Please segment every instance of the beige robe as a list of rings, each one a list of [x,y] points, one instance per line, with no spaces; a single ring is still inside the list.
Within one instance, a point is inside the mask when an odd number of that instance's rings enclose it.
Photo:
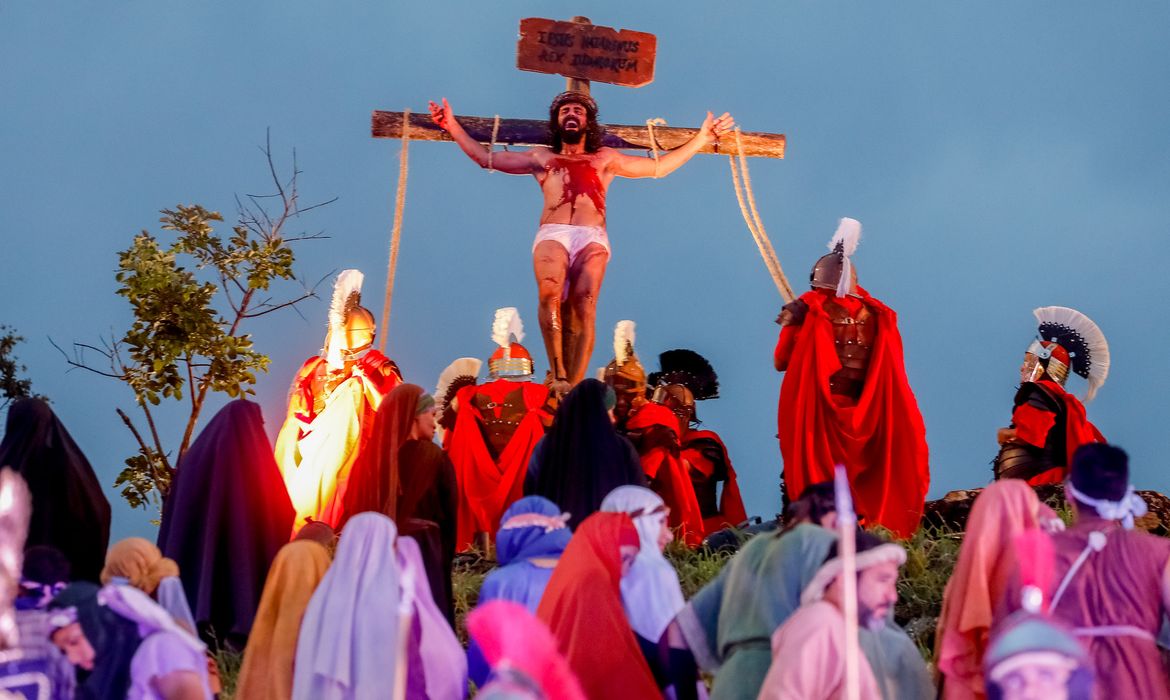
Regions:
[[[801,606],[772,636],[772,664],[761,688],[758,700],[834,700],[844,696],[845,666],[844,617],[835,605],[822,600]],[[859,652],[860,700],[882,700],[874,674],[864,654]]]

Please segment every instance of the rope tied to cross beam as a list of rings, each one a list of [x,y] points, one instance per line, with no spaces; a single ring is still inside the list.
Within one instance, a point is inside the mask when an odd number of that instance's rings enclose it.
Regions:
[[[780,265],[778,258],[767,234],[757,209],[748,168],[742,145],[741,131],[738,125],[735,130],[736,153],[728,156],[735,192],[741,213],[780,294],[786,303],[792,302],[796,297]]]
[[[388,263],[385,294],[380,326],[381,331],[379,343],[379,352],[385,353],[388,334],[388,328],[400,241],[407,183],[410,118],[410,110],[405,108],[403,115],[399,174],[395,199],[395,206]]]
[[[659,152],[659,147],[654,130],[655,126],[664,126],[668,123],[662,118],[652,118],[645,121],[655,166],[653,178],[657,179],[661,177],[660,171]]]
[[[500,117],[497,113],[494,118],[493,126],[491,136],[491,140],[489,146],[487,165],[488,173],[494,173],[493,162],[494,149],[496,145],[500,123]]]

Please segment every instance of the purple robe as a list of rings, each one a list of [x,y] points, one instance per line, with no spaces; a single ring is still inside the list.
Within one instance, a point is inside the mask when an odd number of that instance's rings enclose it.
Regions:
[[[1161,626],[1163,614],[1162,580],[1170,553],[1170,540],[1139,531],[1125,531],[1118,522],[1082,517],[1077,523],[1053,537],[1056,556],[1055,583],[1058,587],[1074,563],[1086,548],[1091,534],[1099,531],[1106,535],[1106,544],[1102,550],[1091,553],[1070,580],[1062,596],[1054,602],[1053,615],[1073,626],[1089,650],[1097,672],[1097,697],[1116,699],[1170,700],[1170,687],[1155,640]]]

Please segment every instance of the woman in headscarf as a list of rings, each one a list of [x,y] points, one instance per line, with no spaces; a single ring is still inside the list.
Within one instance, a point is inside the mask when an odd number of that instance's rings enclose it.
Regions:
[[[652,490],[639,486],[622,486],[607,495],[601,505],[601,511],[625,513],[631,518],[639,534],[639,553],[629,572],[621,578],[621,590],[625,611],[648,663],[660,686],[674,688],[676,699],[697,698],[698,673],[695,661],[675,623],[675,618],[685,603],[677,573],[663,555],[663,549],[674,538],[667,524],[669,510],[662,498]]]
[[[936,657],[942,688],[941,697],[950,700],[966,700],[986,698],[983,670],[983,658],[989,642],[993,620],[997,618],[997,607],[1006,593],[1016,561],[1014,543],[1015,537],[1024,531],[1044,526],[1055,516],[1038,499],[1033,489],[1024,480],[1004,479],[989,484],[976,499],[970,515],[955,569],[946,587],[936,634]]]
[[[77,698],[104,700],[123,698],[131,700],[187,700],[212,698],[205,658],[206,648],[194,635],[179,626],[170,615],[142,592],[129,586],[111,585],[100,589],[93,584],[82,582],[69,585],[52,603],[52,639],[72,663],[89,673],[78,688]]]
[[[201,635],[211,632],[217,640],[239,649],[243,648],[261,596],[267,571],[278,550],[289,540],[295,514],[264,430],[259,405],[242,399],[229,402],[209,422],[181,460],[164,507],[158,541],[161,551],[176,562]]]
[[[554,503],[540,496],[527,496],[513,503],[504,514],[496,540],[496,555],[498,567],[487,574],[479,591],[477,608],[493,600],[508,600],[522,605],[531,613],[535,613],[554,569],[572,535],[566,524],[567,518]],[[481,687],[487,678],[489,668],[473,639],[467,650],[471,680]]]
[[[495,600],[479,607],[468,616],[467,624],[471,638],[483,651],[492,670],[492,679],[476,694],[480,700],[585,700],[585,695],[578,680],[564,659],[557,650],[556,642],[546,626],[529,611],[519,604],[503,600]]]
[[[351,518],[342,533],[333,562],[310,599],[301,624],[294,665],[293,698],[297,700],[360,700],[386,697],[397,673],[405,673],[407,699],[458,700],[466,694],[466,666],[460,645],[431,598],[416,544],[409,538],[398,539],[395,523],[381,513],[365,512]]]
[[[158,547],[143,538],[131,537],[120,541],[110,548],[100,577],[103,585],[113,583],[132,586],[152,597],[181,624],[194,633],[197,629],[180,579],[178,566],[173,560],[164,557]]]
[[[547,624],[557,641],[558,647],[581,682],[587,698],[591,700],[611,700],[615,698],[655,698],[660,696],[658,686],[644,658],[622,607],[620,582],[623,575],[633,565],[639,550],[638,533],[629,517],[623,513],[596,513],[583,521],[567,547],[550,580],[538,610],[538,617]]]
[[[291,700],[293,687],[294,661],[302,619],[311,597],[330,566],[330,554],[326,547],[316,541],[298,540],[285,545],[278,553],[269,572],[260,604],[245,651],[236,691],[237,697],[253,700]]]
[[[451,576],[455,547],[458,494],[453,465],[444,451],[432,442],[435,430],[435,401],[418,385],[402,384],[391,391],[382,402],[375,416],[369,440],[362,449],[346,484],[338,488],[344,499],[341,527],[350,516],[369,511],[382,513],[395,521],[401,535],[413,537],[420,546],[432,595],[450,622],[454,619]]]
[[[582,381],[569,393],[558,408],[552,427],[534,450],[525,482],[525,494],[545,496],[570,514],[569,526],[573,529],[587,517],[598,510],[605,496],[621,485],[645,485],[646,481],[637,453],[632,444],[614,429],[612,411],[617,401],[613,390],[600,381],[590,378]]]
[[[109,503],[90,464],[59,419],[43,399],[28,398],[15,401],[8,410],[5,434],[0,446],[0,466],[7,466],[18,472],[28,485],[32,500],[32,513],[25,547],[45,545],[60,550],[70,562],[74,579],[96,582],[102,567],[102,558],[108,545],[111,516]]]

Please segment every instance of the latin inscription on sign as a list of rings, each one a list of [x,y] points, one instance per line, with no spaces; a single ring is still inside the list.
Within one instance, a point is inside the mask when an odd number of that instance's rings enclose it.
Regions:
[[[636,87],[648,84],[653,80],[656,49],[656,38],[653,34],[586,24],[537,18],[521,19],[517,56],[517,67],[523,70],[557,74],[594,81]]]

